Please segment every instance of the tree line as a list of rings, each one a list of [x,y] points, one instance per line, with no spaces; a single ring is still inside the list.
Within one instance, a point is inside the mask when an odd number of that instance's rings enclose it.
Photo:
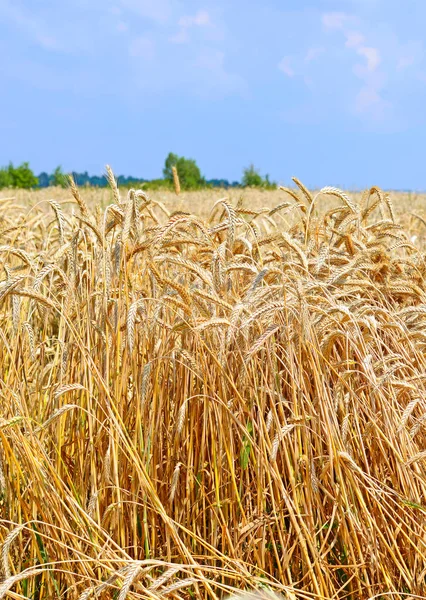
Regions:
[[[236,187],[255,187],[267,189],[276,188],[276,184],[270,181],[268,174],[264,178],[253,164],[244,169],[241,181],[230,182],[226,179],[215,179],[205,180],[195,160],[169,153],[165,161],[162,179],[147,180],[142,178],[118,176],[116,181],[120,187],[138,187],[144,189],[173,189],[173,167],[175,167],[179,177],[181,190],[192,190],[217,187],[225,188]],[[44,188],[51,186],[67,187],[69,179],[59,165],[52,173],[43,172],[36,176],[30,167],[28,162],[15,166],[11,163],[6,167],[0,168],[0,188],[19,188],[23,189]],[[108,181],[106,175],[96,176],[91,176],[86,172],[82,173],[72,172],[71,174],[78,186],[108,187]]]

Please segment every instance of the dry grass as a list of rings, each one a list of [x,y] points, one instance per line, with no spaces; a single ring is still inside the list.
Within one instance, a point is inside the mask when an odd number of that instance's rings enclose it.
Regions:
[[[0,339],[0,537],[3,578],[0,598],[64,599],[107,598],[217,598],[239,589],[267,588],[290,598],[420,598],[426,587],[426,311],[424,221],[410,212],[421,210],[420,200],[398,201],[395,212],[388,196],[375,189],[350,197],[332,187],[315,196],[301,185],[289,191],[233,193],[224,200],[218,193],[161,195],[154,200],[132,190],[127,196],[115,189],[108,191],[58,190],[0,199]]]

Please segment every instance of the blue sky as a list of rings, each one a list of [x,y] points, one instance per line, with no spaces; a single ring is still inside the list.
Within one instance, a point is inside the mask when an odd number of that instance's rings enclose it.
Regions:
[[[240,179],[243,167],[252,163],[279,182],[287,184],[293,174],[310,186],[336,185],[353,188],[375,185],[396,189],[426,189],[426,63],[425,46],[426,2],[417,0],[203,0],[0,0],[0,164],[28,160],[36,172],[62,165],[64,169],[100,174],[108,162],[118,174],[159,178],[168,151],[195,158],[206,178]]]

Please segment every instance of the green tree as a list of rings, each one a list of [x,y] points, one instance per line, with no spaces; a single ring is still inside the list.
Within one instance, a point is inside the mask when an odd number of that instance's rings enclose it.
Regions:
[[[267,189],[276,189],[276,183],[270,181],[268,174],[263,178],[259,172],[252,163],[251,165],[243,170],[242,187],[259,187]]]
[[[8,168],[1,168],[0,171],[0,189],[8,187],[12,187],[13,183],[12,179],[10,175],[9,170]]]
[[[169,153],[166,159],[163,171],[163,175],[165,179],[171,182],[173,181],[172,167],[175,166],[177,170],[181,187],[183,189],[196,189],[205,185],[205,181],[195,160],[181,157],[173,153]]]
[[[10,163],[7,169],[8,174],[11,182],[11,187],[19,188],[28,189],[38,186],[38,179],[30,168],[28,162],[25,162],[18,166],[19,167],[14,167],[12,163]]]
[[[170,152],[167,157],[165,161],[165,165],[163,170],[163,174],[164,178],[170,181],[173,181],[172,167],[177,165],[179,158],[176,154]]]
[[[252,163],[251,165],[243,170],[242,185],[245,187],[264,187],[264,181],[258,170],[257,170]]]
[[[59,186],[63,188],[67,188],[67,180],[66,176],[63,172],[61,166],[58,166],[54,171],[51,177],[51,180],[50,185],[55,186]]]

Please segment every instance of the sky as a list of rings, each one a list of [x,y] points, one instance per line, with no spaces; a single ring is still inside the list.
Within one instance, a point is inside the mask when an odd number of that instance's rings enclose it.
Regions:
[[[150,178],[161,177],[165,157],[170,151],[196,160],[206,178],[240,179],[243,168],[252,164],[276,181],[287,186],[294,175],[311,187],[333,185],[355,190],[376,184],[387,189],[426,190],[426,63],[425,46],[426,0],[165,0],[0,0],[0,165],[28,161],[35,172],[52,171],[59,164],[66,171],[88,171],[91,175],[103,173],[107,163],[118,174]]]

